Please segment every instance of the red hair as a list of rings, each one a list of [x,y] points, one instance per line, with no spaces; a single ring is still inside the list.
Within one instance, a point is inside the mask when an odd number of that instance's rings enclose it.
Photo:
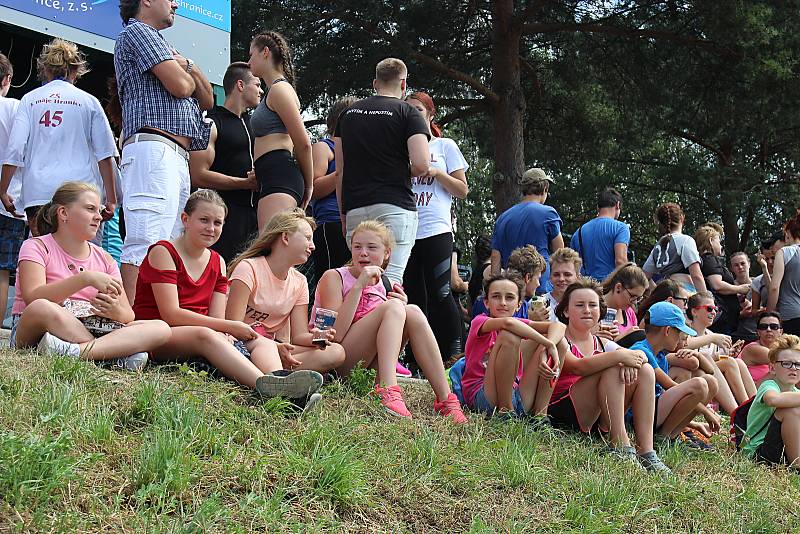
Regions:
[[[440,127],[434,122],[433,117],[435,114],[436,109],[432,99],[426,92],[415,92],[406,98],[406,100],[411,99],[418,100],[425,108],[431,117],[430,126],[431,132],[434,137],[442,137],[442,132]]]
[[[792,218],[787,221],[784,226],[784,232],[790,235],[795,239],[800,239],[800,209],[798,209],[796,215]]]

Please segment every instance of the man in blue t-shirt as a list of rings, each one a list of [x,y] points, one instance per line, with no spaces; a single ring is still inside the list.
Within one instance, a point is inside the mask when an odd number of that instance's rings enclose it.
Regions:
[[[608,188],[598,194],[598,216],[581,226],[573,235],[569,247],[577,251],[583,259],[583,265],[582,274],[593,278],[601,282],[617,267],[628,262],[627,255],[630,239],[630,231],[628,225],[617,220],[620,214],[621,194],[614,189]]]
[[[550,185],[554,180],[540,168],[531,168],[524,173],[520,181],[523,198],[520,202],[500,215],[496,222],[492,239],[491,270],[493,274],[499,273],[501,268],[506,266],[511,252],[520,247],[532,244],[544,258],[546,267],[541,277],[542,283],[536,293],[543,294],[551,290],[549,271],[549,259],[550,253],[564,247],[561,231],[562,222],[560,216],[553,207],[545,205]]]

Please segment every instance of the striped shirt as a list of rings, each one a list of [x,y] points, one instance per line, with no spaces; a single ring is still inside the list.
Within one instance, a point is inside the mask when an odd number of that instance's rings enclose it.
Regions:
[[[188,137],[190,141],[189,150],[204,150],[208,144],[211,126],[203,120],[197,100],[193,98],[178,98],[169,93],[159,80],[151,71],[154,66],[164,61],[173,59],[173,49],[166,40],[155,28],[132,18],[121,32],[116,42],[114,52],[114,63],[123,117],[122,139],[127,139],[143,127],[152,127],[180,136]]]

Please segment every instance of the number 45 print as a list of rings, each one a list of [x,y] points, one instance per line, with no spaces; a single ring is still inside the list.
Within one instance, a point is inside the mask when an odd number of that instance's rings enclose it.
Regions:
[[[51,115],[51,110],[46,110],[41,117],[38,123],[47,127],[57,127],[62,123],[63,119],[62,115],[64,111],[60,110],[53,111]]]

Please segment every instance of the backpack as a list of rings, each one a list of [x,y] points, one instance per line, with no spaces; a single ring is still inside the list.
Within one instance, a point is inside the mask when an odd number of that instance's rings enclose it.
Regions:
[[[739,405],[730,415],[730,441],[734,446],[737,451],[741,450],[746,441],[747,433],[747,420],[750,409],[755,399],[755,395]],[[756,432],[749,435],[751,436],[760,434],[768,425],[771,419],[770,417],[763,426]]]
[[[465,369],[465,359],[463,356],[451,366],[448,372],[451,382],[451,390],[459,400],[462,406],[466,406],[466,404],[462,388],[462,380]]]

